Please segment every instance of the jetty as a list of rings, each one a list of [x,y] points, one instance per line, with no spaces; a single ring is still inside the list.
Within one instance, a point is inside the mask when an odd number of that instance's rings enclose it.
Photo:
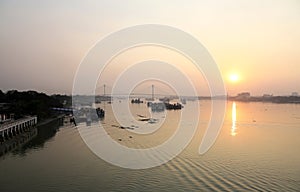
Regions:
[[[19,134],[27,130],[31,127],[35,126],[37,123],[37,116],[29,116],[16,120],[12,120],[1,125],[0,126],[0,142],[3,142],[10,139]]]

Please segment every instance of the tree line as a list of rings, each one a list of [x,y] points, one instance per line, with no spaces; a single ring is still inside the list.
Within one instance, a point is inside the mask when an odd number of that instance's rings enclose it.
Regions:
[[[50,108],[57,107],[63,107],[66,105],[70,105],[71,97],[64,95],[52,95],[50,96],[46,94],[35,91],[23,91],[11,90],[4,92],[0,89],[0,102],[1,104],[0,109],[0,113],[13,113],[16,119],[21,118],[27,115],[37,115],[39,120],[48,118],[52,117],[56,115]]]

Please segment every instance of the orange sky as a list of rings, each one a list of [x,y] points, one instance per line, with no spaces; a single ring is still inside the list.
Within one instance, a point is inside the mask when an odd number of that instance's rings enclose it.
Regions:
[[[249,91],[254,95],[261,95],[265,93],[280,95],[288,95],[295,91],[300,92],[299,84],[300,80],[299,72],[300,64],[300,2],[296,0],[279,1],[263,0],[244,1],[236,0],[222,1],[162,1],[120,1],[113,0],[93,2],[61,1],[57,2],[49,1],[38,2],[34,1],[0,1],[0,61],[1,65],[0,76],[0,86],[2,90],[16,89],[23,90],[32,89],[49,93],[71,93],[74,76],[77,68],[82,59],[91,46],[100,39],[115,31],[126,27],[140,24],[151,23],[173,26],[189,33],[198,39],[208,50],[218,64],[224,79],[228,93],[232,95],[242,91]],[[227,78],[233,73],[239,74],[240,79],[237,83],[230,83]],[[191,79],[203,78],[194,75],[191,68],[184,67],[184,70],[190,71]],[[158,54],[154,50],[153,55]]]

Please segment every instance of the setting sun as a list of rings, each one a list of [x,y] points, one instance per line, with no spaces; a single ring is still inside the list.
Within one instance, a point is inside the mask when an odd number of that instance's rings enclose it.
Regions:
[[[237,82],[239,80],[239,76],[236,74],[232,74],[229,76],[229,80],[232,82]]]

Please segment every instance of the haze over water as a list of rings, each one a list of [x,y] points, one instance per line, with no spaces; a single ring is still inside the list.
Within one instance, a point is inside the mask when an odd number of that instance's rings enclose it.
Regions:
[[[225,120],[217,141],[209,151],[203,155],[198,155],[198,148],[210,116],[210,101],[200,101],[200,121],[196,134],[187,148],[178,156],[167,163],[158,167],[142,170],[134,170],[121,168],[110,164],[95,156],[87,147],[82,140],[76,128],[68,123],[60,127],[56,134],[45,140],[43,145],[35,145],[34,142],[40,141],[42,138],[33,141],[21,149],[0,158],[0,169],[1,191],[133,191],[276,191],[298,191],[300,187],[300,157],[298,151],[300,144],[299,136],[300,132],[299,126],[300,122],[300,105],[287,104],[228,102]],[[111,104],[101,104],[107,112],[107,116],[101,122],[108,134],[122,145],[138,148],[146,148],[158,144],[163,140],[169,137],[176,129],[180,111],[168,111],[166,116],[161,116],[161,120],[164,120],[164,127],[146,137],[132,133],[125,129],[118,129],[118,124],[111,114]],[[149,113],[145,104],[130,104],[132,115]],[[183,110],[190,112],[197,101],[189,101]],[[86,126],[84,122],[78,126]]]

